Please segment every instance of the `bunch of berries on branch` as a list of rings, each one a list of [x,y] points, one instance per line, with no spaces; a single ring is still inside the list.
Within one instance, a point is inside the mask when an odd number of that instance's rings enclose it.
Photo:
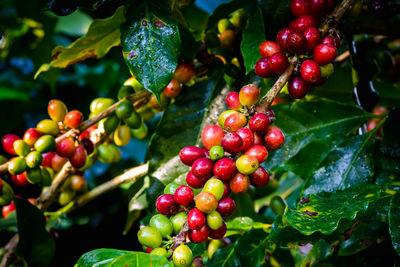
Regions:
[[[334,0],[292,0],[291,5],[291,10],[295,18],[290,22],[289,27],[284,28],[277,33],[276,42],[268,40],[261,43],[259,47],[262,58],[257,61],[255,65],[255,73],[262,78],[269,78],[283,73],[289,67],[289,61],[288,57],[297,56],[302,60],[300,69],[300,73],[294,73],[289,80],[287,85],[290,96],[297,99],[302,98],[306,95],[310,87],[319,86],[323,84],[327,81],[327,77],[333,73],[333,63],[337,55],[337,49],[340,45],[340,39],[337,34],[322,36],[318,28],[318,20],[325,15],[332,11],[334,4]]]

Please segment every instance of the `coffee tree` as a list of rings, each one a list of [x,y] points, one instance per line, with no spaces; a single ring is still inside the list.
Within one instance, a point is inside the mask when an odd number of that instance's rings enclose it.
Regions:
[[[3,2],[0,17],[2,21],[0,95],[2,103],[2,154],[0,158],[0,203],[3,217],[0,221],[2,241],[1,266],[247,266],[315,266],[399,265],[400,248],[400,133],[400,33],[394,25],[400,22],[400,2],[375,0],[327,0],[201,1],[84,1],[36,1],[28,3],[9,1]]]

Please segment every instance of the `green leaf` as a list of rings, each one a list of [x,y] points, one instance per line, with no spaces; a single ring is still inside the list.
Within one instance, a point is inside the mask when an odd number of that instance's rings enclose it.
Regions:
[[[166,257],[163,257],[159,256],[148,254],[150,253],[138,252],[133,252],[133,253],[125,255],[120,256],[114,259],[108,266],[111,267],[118,267],[122,266],[137,267],[147,266],[168,267],[173,267],[174,265],[171,261],[170,263]]]
[[[308,202],[301,204],[300,203],[296,209],[287,209],[284,215],[289,223],[293,227],[305,235],[309,235],[315,232],[319,231],[323,234],[331,234],[338,226],[340,220],[343,219],[353,220],[358,212],[366,210],[370,202],[376,200],[380,195],[381,190],[379,186],[363,184],[340,191],[338,190],[331,194],[313,194],[309,195]]]
[[[212,258],[207,262],[207,266],[210,267],[238,267],[243,266],[240,261],[238,255],[236,255],[237,251],[237,242],[235,242],[235,244],[226,247],[222,249],[219,249],[214,253]]]
[[[73,64],[75,64],[89,58],[100,58],[107,54],[111,48],[120,44],[120,26],[125,20],[124,12],[126,7],[122,6],[117,9],[112,17],[104,19],[97,19],[92,22],[86,34],[67,47],[58,46],[52,50],[52,61],[47,64],[43,64],[35,74],[35,78],[41,73],[48,70],[52,67],[61,68],[65,68]]]
[[[148,90],[154,93],[158,99],[160,94],[172,79],[174,70],[175,70],[180,53],[181,41],[176,21],[172,18],[169,7],[166,2],[160,2],[146,0],[140,6],[132,5],[127,12],[127,22],[121,26],[121,42],[123,49],[123,56],[127,65],[137,80]]]
[[[265,41],[265,29],[262,14],[260,8],[257,6],[256,10],[250,14],[248,21],[244,29],[243,28],[242,40],[240,45],[240,49],[243,56],[244,64],[246,70],[246,74],[254,70],[255,64],[260,57],[259,49],[257,49],[262,42]]]
[[[391,237],[393,246],[398,254],[400,255],[400,194],[398,191],[393,197],[390,204],[389,219],[389,230]]]
[[[333,252],[334,248],[332,248],[330,244],[322,239],[317,242],[313,244],[308,244],[301,246],[297,246],[295,250],[290,250],[294,258],[296,267],[315,266],[319,262],[329,257]]]
[[[7,87],[3,86],[0,86],[0,100],[15,100],[26,101],[30,99],[30,97],[29,92],[25,92],[19,91],[15,89],[11,89]]]
[[[75,266],[78,267],[90,267],[94,266],[99,267],[104,266],[109,266],[112,261],[116,258],[120,256],[127,255],[132,256],[134,253],[131,251],[127,251],[112,249],[98,249],[91,251],[84,254],[80,257]]]
[[[252,218],[248,217],[237,217],[232,220],[226,223],[227,229],[230,230],[237,230],[246,231],[254,228],[255,229],[261,229],[268,230],[272,227],[271,226],[270,224],[266,224],[259,222],[254,221]]]
[[[46,222],[42,212],[36,207],[26,200],[21,198],[16,198],[14,201],[16,207],[19,238],[19,242],[17,248],[17,254],[26,260],[29,266],[47,266],[50,262],[55,252],[55,244],[53,239],[49,233],[45,229]]]
[[[16,213],[14,212],[12,212],[5,218],[0,219],[0,231],[6,230],[8,231],[17,232],[17,226]]]
[[[266,25],[267,33],[267,39],[271,40],[275,40],[276,36],[280,29],[287,27],[288,23],[292,18],[292,15],[290,11],[290,0],[260,0],[260,6],[262,9],[264,17],[264,24]]]

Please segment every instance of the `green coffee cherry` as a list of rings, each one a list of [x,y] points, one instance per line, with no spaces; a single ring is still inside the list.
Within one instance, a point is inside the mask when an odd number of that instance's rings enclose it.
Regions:
[[[147,135],[148,131],[148,127],[147,127],[146,123],[143,122],[140,128],[136,129],[131,129],[131,132],[132,136],[138,139],[144,139]]]
[[[120,122],[120,121],[117,116],[111,116],[105,119],[104,120],[104,129],[106,133],[111,133],[116,130]]]
[[[223,244],[221,240],[217,239],[212,239],[209,243],[207,249],[207,253],[209,258],[212,258],[213,255],[222,245]]]
[[[15,142],[14,140],[13,147],[14,149],[17,154],[18,155],[22,157],[26,156],[30,151],[30,147],[29,146],[25,141],[21,140],[16,140]]]
[[[321,77],[327,77],[334,73],[334,67],[332,63],[330,63],[326,65],[321,65],[320,68],[321,73]]]
[[[46,119],[41,121],[37,124],[36,129],[43,134],[47,134],[55,136],[59,133],[59,128],[57,122],[54,121],[49,119]]]
[[[133,77],[129,78],[124,84],[124,86],[129,86],[134,87],[132,88],[136,91],[134,92],[137,92],[141,91],[145,88]]]
[[[224,154],[224,148],[223,150],[222,146],[214,146],[210,149],[209,153],[210,157],[210,159],[216,161],[214,160],[218,160],[222,158],[223,158]]]
[[[8,170],[11,174],[16,175],[17,175],[25,171],[27,168],[25,159],[20,157],[16,157],[12,159],[11,160],[8,166]]]
[[[219,33],[221,33],[225,31],[226,30],[234,30],[235,28],[235,26],[228,20],[230,19],[224,18],[218,21],[218,25],[217,25]]]
[[[156,214],[158,215],[154,215],[151,219],[149,225],[154,228],[160,233],[163,238],[167,237],[171,235],[173,231],[173,226],[171,222],[166,216],[161,214]]]
[[[138,110],[139,115],[140,114],[144,121],[148,121],[152,119],[154,116],[155,115],[152,109],[148,107],[145,107],[145,108]]]
[[[43,135],[35,142],[34,147],[38,152],[42,153],[46,153],[51,151],[54,150],[56,145],[54,137],[50,135]]]
[[[180,212],[171,217],[170,220],[172,223],[175,235],[176,234],[178,234],[182,228],[184,223],[187,221],[187,213],[182,211],[183,212]]]
[[[137,235],[138,237],[139,242],[143,245],[147,247],[154,248],[156,248],[160,246],[162,241],[162,238],[160,234],[155,228],[148,226],[147,226],[140,229]]]
[[[277,215],[283,215],[286,205],[283,199],[279,196],[275,196],[271,199],[270,204],[270,206],[273,212]]]
[[[168,258],[169,256],[167,255],[169,255],[168,251],[164,248],[155,248],[157,249],[153,249],[150,254],[159,256]]]
[[[176,189],[180,186],[180,185],[174,182],[172,182],[168,184],[167,185],[164,189],[164,194],[175,194]]]
[[[123,98],[135,93],[134,89],[132,88],[134,87],[124,85],[124,86],[121,87],[118,92],[118,99],[121,100]]]
[[[247,19],[248,15],[247,11],[243,8],[236,10],[232,15],[230,22],[236,27],[241,27],[245,26]]]
[[[212,211],[208,214],[207,215],[207,224],[211,229],[216,230],[220,228],[223,224],[223,220],[221,215],[216,211]]]
[[[52,178],[50,173],[46,167],[42,166],[40,166],[41,177],[40,184],[42,186],[50,186],[52,182]]]
[[[98,99],[94,99],[90,105],[90,110],[92,113],[97,115],[98,114],[102,112],[109,107],[115,103],[115,102],[113,99],[109,98],[96,98]]]
[[[119,119],[124,119],[129,118],[134,110],[132,102],[129,101],[129,100],[125,100],[123,101],[117,105],[116,110],[115,109],[116,114]]]
[[[42,178],[42,172],[40,167],[35,167],[37,168],[31,168],[26,170],[26,177],[28,181],[29,182],[33,184],[39,184],[41,182]]]
[[[124,146],[128,144],[131,138],[131,132],[129,126],[125,125],[120,125],[114,132],[113,138],[114,142],[117,146]]]
[[[216,197],[218,201],[222,198],[224,191],[224,185],[222,181],[218,179],[214,178],[210,178],[205,184],[203,188],[203,192],[207,192],[211,193]]]
[[[25,159],[26,161],[27,166],[30,168],[34,168],[40,166],[43,160],[42,154],[40,152],[36,151],[32,151],[27,155]]]
[[[101,144],[101,145],[97,147],[98,155],[98,159],[102,162],[108,164],[112,163],[117,162],[121,159],[121,154],[119,149],[113,144]]]
[[[130,116],[123,121],[132,129],[137,129],[141,127],[142,123],[142,118],[138,112],[133,111]]]
[[[65,206],[66,205],[70,202],[72,201],[75,196],[75,192],[71,190],[67,190],[60,192],[60,193],[58,197],[58,201],[61,206]]]
[[[14,196],[14,193],[12,188],[9,184],[4,181],[2,181],[2,189],[0,193],[0,205],[9,205],[11,202]]]
[[[176,267],[186,267],[191,266],[193,259],[193,255],[191,250],[187,245],[181,244],[174,250],[173,255],[173,262]]]

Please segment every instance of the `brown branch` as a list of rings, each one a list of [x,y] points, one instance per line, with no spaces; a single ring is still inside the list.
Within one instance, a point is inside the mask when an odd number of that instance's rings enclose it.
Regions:
[[[351,51],[347,50],[344,52],[335,59],[336,64],[337,63],[341,63],[349,58],[350,58],[350,52]]]

